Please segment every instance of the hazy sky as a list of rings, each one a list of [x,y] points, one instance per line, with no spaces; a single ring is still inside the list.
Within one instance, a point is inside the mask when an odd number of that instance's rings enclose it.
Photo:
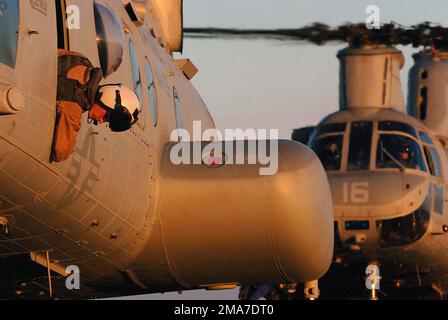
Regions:
[[[190,58],[201,69],[193,82],[206,102],[219,128],[279,128],[282,138],[290,138],[291,129],[309,124],[315,124],[330,112],[336,111],[338,107],[338,62],[335,56],[342,45],[331,45],[320,47],[300,43],[293,45],[279,42],[211,39],[205,40],[185,39],[184,57]],[[446,25],[448,21],[448,2],[444,0],[409,1],[403,0],[326,0],[301,1],[297,0],[184,0],[185,26],[194,27],[272,28],[291,27],[300,27],[317,21],[332,25],[347,22],[363,22],[366,18],[365,10],[368,5],[377,5],[381,11],[381,19],[383,23],[394,21],[404,25],[410,25],[426,21],[430,21]],[[237,292],[211,292],[199,292],[186,293],[180,297],[176,294],[158,295],[151,297],[162,299],[198,299],[237,298]],[[402,72],[403,88],[406,87],[407,72],[412,63],[411,54],[417,50],[407,47],[404,52],[407,59],[406,66]]]
[[[209,39],[187,39],[185,41],[184,56],[190,58],[199,68],[200,72],[193,81],[206,102],[219,128],[279,128],[282,138],[289,138],[293,128],[318,122],[322,117],[338,108],[338,62],[335,55],[343,46],[335,44],[319,47],[303,43],[289,44],[272,41],[260,41]],[[310,1],[288,0],[184,0],[185,25],[191,27],[213,26],[217,27],[258,28],[300,27],[317,21],[333,25],[348,22],[364,22],[367,16],[365,12],[367,6],[373,4],[380,8],[382,23],[394,21],[404,25],[410,25],[429,20],[444,24],[448,17],[448,3],[444,0],[411,1],[401,0],[343,0],[316,0]],[[416,49],[406,49],[407,66],[402,73],[405,87],[407,70],[412,64],[411,55]]]

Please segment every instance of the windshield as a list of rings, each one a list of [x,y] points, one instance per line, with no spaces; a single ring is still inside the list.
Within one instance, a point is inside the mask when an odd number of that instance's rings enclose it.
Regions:
[[[417,135],[416,131],[411,125],[400,122],[392,121],[382,121],[378,123],[378,130],[383,131],[396,131],[403,132],[407,134],[411,135],[417,139]]]
[[[346,123],[330,123],[318,127],[316,132],[315,135],[317,137],[329,133],[344,133],[346,129]]]
[[[373,126],[372,122],[353,122],[351,126],[350,143],[349,155],[348,162],[348,171],[368,170],[370,161],[371,147],[372,136]]]
[[[422,155],[419,144],[414,140],[408,137],[396,134],[382,134],[379,139],[377,146],[376,167],[379,168],[395,168],[402,169],[407,168],[427,171]]]
[[[326,171],[335,171],[341,169],[342,151],[343,139],[343,135],[333,135],[319,138],[313,142],[311,147],[319,157]]]
[[[19,0],[6,0],[0,1],[0,63],[8,66],[12,68],[15,68],[18,37],[19,11]]]

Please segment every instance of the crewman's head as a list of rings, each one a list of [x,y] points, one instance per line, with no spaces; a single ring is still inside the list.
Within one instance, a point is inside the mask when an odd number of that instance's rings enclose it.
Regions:
[[[410,151],[411,151],[409,146],[408,145],[404,145],[400,154],[401,159],[407,161],[409,160],[410,156]]]
[[[140,103],[138,98],[132,90],[119,84],[113,84],[111,85],[107,85],[101,86],[98,90],[95,102],[89,112],[89,118],[100,123],[105,122],[109,122],[109,125],[112,131],[119,132],[125,131],[131,128],[137,121],[141,108]]]

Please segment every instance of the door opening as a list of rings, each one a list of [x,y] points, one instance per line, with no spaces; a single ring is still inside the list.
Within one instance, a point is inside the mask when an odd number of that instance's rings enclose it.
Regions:
[[[67,16],[66,11],[67,6],[66,1],[67,0],[55,0],[56,4],[57,29],[58,43],[58,49],[68,50],[69,51],[70,50],[69,33],[67,28],[66,27]]]

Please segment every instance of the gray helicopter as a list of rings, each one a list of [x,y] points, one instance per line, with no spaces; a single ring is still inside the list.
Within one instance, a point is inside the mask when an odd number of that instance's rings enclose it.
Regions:
[[[374,289],[380,289],[383,297],[406,297],[405,292],[411,292],[409,297],[419,297],[427,289],[443,298],[448,287],[448,200],[447,196],[448,164],[447,152],[448,144],[448,29],[429,23],[404,28],[393,23],[384,25],[378,30],[368,28],[363,24],[347,24],[334,28],[318,23],[298,29],[256,30],[222,29],[190,29],[185,31],[197,37],[221,36],[226,38],[265,39],[288,41],[308,41],[318,45],[333,41],[349,43],[347,47],[337,53],[340,63],[339,110],[323,119],[318,125],[294,130],[292,139],[311,146],[323,163],[330,181],[335,217],[335,250],[333,267],[320,284],[327,289],[327,297],[365,297],[370,279],[375,279]],[[414,55],[415,63],[409,74],[409,96],[406,104],[400,79],[400,71],[404,65],[404,56],[395,46],[410,45],[424,49]],[[295,285],[271,286],[278,294],[273,297],[287,299],[296,294]],[[375,270],[374,274],[366,274],[366,266],[368,271]],[[377,293],[372,289],[374,299]]]

